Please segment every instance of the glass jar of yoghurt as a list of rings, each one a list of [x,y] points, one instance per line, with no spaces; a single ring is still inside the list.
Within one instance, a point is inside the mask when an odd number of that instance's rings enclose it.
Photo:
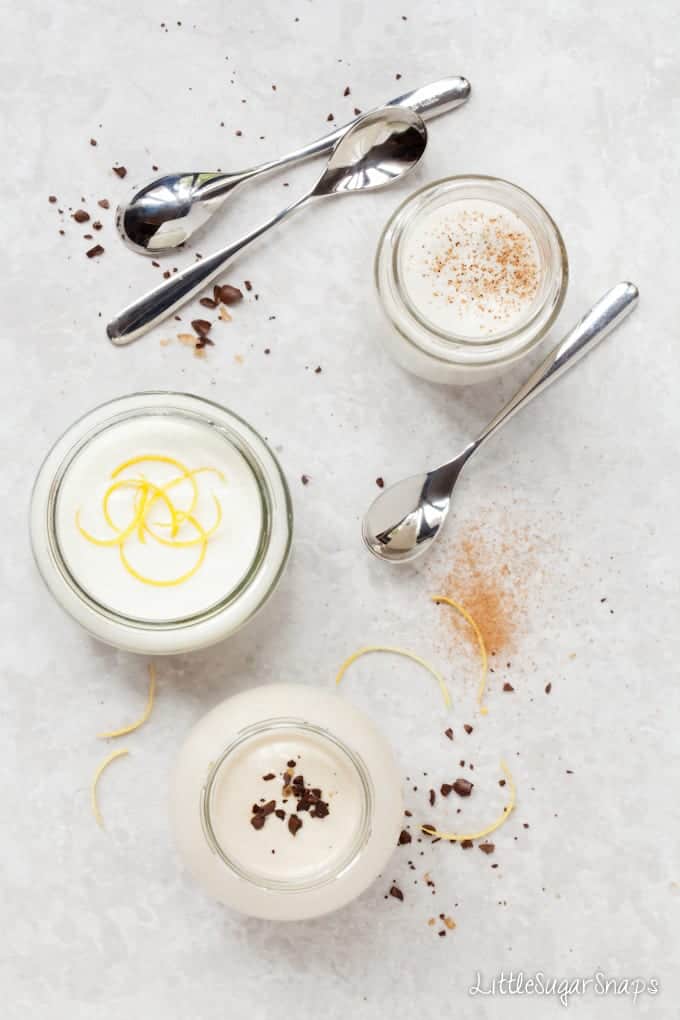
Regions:
[[[264,604],[277,586],[289,556],[292,531],[291,501],[284,475],[268,444],[245,421],[217,403],[184,393],[151,392],[129,395],[97,407],[73,424],[51,448],[38,473],[31,500],[30,527],[34,557],[43,579],[60,605],[96,638],[123,649],[144,654],[167,654],[191,651],[222,640],[246,623]]]
[[[492,377],[533,349],[552,325],[564,301],[568,280],[568,260],[562,237],[554,221],[538,201],[518,186],[497,178],[485,176],[458,176],[437,181],[419,190],[398,207],[382,232],[375,261],[375,279],[382,306],[393,329],[385,332],[384,343],[403,368],[430,381],[454,384],[474,383]]]
[[[247,690],[224,701],[194,725],[179,754],[171,796],[171,816],[179,851],[189,871],[210,895],[243,914],[275,920],[299,920],[318,916],[342,907],[362,893],[379,876],[395,849],[403,823],[403,806],[398,768],[386,740],[365,716],[338,694],[298,684],[274,684]]]

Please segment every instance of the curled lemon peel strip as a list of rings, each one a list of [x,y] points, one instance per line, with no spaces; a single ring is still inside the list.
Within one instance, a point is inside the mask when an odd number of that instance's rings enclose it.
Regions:
[[[119,544],[119,553],[122,564],[129,573],[138,580],[151,586],[158,587],[172,587],[185,582],[197,572],[205,558],[208,540],[205,530],[195,518],[190,515],[186,519],[199,533],[201,537],[201,551],[195,564],[183,574],[173,579],[161,580],[147,577],[133,567],[126,556],[123,545]]]
[[[455,609],[471,626],[475,634],[479,647],[481,658],[481,668],[480,677],[477,695],[477,701],[480,708],[480,712],[485,715],[488,714],[488,709],[482,704],[485,692],[488,670],[488,656],[483,636],[477,623],[467,610],[448,596],[438,595],[432,597],[432,601],[438,604],[443,603]]]
[[[98,802],[97,792],[99,780],[102,774],[111,763],[118,758],[128,755],[129,749],[121,749],[114,752],[104,759],[97,769],[93,778],[91,786],[91,806],[97,822],[100,827],[104,829],[104,823]]]
[[[204,531],[203,534],[194,539],[188,540],[177,540],[167,539],[159,535],[153,531],[152,527],[145,523],[145,530],[149,534],[159,543],[166,546],[187,548],[195,546],[208,539],[216,532],[220,525],[222,520],[222,507],[217,497],[213,493],[213,499],[216,506],[216,519],[209,529]],[[191,515],[187,515],[185,519],[195,522],[195,518]],[[158,522],[158,526],[170,526],[168,522]]]
[[[149,719],[154,705],[156,685],[156,674],[154,664],[149,664],[148,668],[149,674],[149,686],[147,702],[142,715],[133,723],[115,730],[98,734],[98,739],[111,739],[120,737],[126,735],[135,731],[139,728]]]
[[[504,807],[500,816],[489,826],[477,832],[469,833],[445,833],[427,825],[421,825],[420,829],[427,835],[437,838],[454,842],[478,839],[486,836],[498,829],[507,819],[515,807],[516,801],[516,788],[510,772],[505,763],[500,761],[501,768],[506,778],[510,791],[510,803]]]
[[[376,645],[364,647],[353,654],[342,664],[336,677],[336,686],[340,683],[348,668],[358,659],[367,654],[381,652],[395,654],[409,659],[417,663],[427,670],[437,681],[447,708],[451,708],[451,696],[443,676],[425,660],[416,654],[402,648],[393,646]]]
[[[139,581],[157,587],[168,587],[178,585],[189,579],[201,566],[205,558],[208,539],[219,529],[223,516],[221,503],[216,495],[212,494],[216,509],[216,520],[207,531],[194,515],[199,495],[195,476],[201,473],[214,473],[224,482],[226,476],[218,469],[207,465],[192,470],[175,458],[159,455],[142,455],[125,461],[112,472],[111,478],[115,479],[103,495],[102,510],[106,524],[117,534],[107,539],[99,538],[86,530],[80,521],[80,510],[76,510],[75,521],[78,530],[85,539],[96,545],[107,547],[118,547],[121,562],[126,571]],[[147,535],[160,544],[167,547],[188,548],[201,545],[200,554],[194,566],[179,577],[168,580],[160,580],[147,577],[131,566],[123,545],[136,530],[140,543],[145,543]],[[122,471],[145,462],[166,463],[178,468],[181,474],[162,485],[156,485],[142,476],[134,478],[118,478]],[[134,489],[132,520],[124,527],[117,526],[112,518],[109,507],[111,495],[122,488]],[[178,509],[167,491],[187,480],[193,488],[188,509]],[[163,502],[170,514],[170,520],[149,523],[148,519],[151,508],[159,501]],[[176,539],[178,531],[182,524],[189,524],[197,533],[197,537],[190,540]],[[170,540],[158,534],[154,527],[170,528]]]

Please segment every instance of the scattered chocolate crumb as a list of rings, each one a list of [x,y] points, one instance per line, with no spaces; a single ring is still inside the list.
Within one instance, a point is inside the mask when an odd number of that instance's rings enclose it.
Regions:
[[[395,78],[396,80],[400,80],[402,76],[400,73],[396,73]]]
[[[256,813],[251,817],[250,822],[253,827],[257,830],[261,830],[264,826],[265,822],[265,816],[260,813]]]
[[[168,280],[171,276],[172,275],[170,271],[169,270],[165,270],[163,273],[163,277]]]
[[[308,475],[304,474],[301,477],[301,481],[304,486],[308,485],[310,478]]]
[[[399,887],[394,883],[389,890],[389,895],[399,900],[399,901],[403,901],[404,897],[403,893]]]
[[[406,809],[403,814],[407,817],[412,817],[412,812]]]
[[[354,111],[355,116],[359,116],[361,113],[362,112],[360,108],[356,107],[354,107]]]
[[[303,824],[302,820],[295,814],[291,814],[288,821],[288,828],[291,834],[295,836],[302,826]]]
[[[334,116],[333,113],[329,113],[326,119],[328,122],[332,122],[334,120]]]
[[[328,816],[329,812],[329,808],[327,803],[322,800],[318,800],[310,813],[312,817],[320,818],[324,818]]]
[[[108,209],[110,208],[110,204],[108,199],[104,198],[105,199],[100,199],[97,204],[102,208],[104,209]]]
[[[245,287],[248,292],[252,291],[252,285],[251,281],[245,279],[244,284]]]
[[[322,370],[321,366],[317,366],[314,371],[315,374],[321,374]]]
[[[243,297],[243,293],[239,288],[226,284],[221,286],[217,285],[213,287],[213,296],[216,303],[222,303],[226,305],[230,305],[240,301]]]
[[[572,775],[573,773],[574,775],[573,770],[567,769],[566,772],[566,774]]]
[[[125,178],[127,174],[127,170],[125,166],[112,167],[113,172],[121,179]]]
[[[270,772],[262,776],[263,781],[270,781],[276,778],[274,773]]]
[[[552,689],[552,684],[550,681],[545,687],[545,693],[549,695]]]
[[[473,727],[469,724],[464,724],[464,727],[463,727],[465,731],[468,735],[472,733],[473,731]]]
[[[343,96],[346,97],[350,95],[350,87],[348,86],[346,86],[343,92]]]
[[[506,781],[505,779],[501,779],[500,781],[499,779],[499,786],[503,787],[506,785]]]
[[[384,480],[382,476],[378,476],[375,481],[376,481],[376,485],[380,488],[384,488]]]
[[[296,768],[297,764],[298,763],[294,760],[289,760],[287,763],[288,768]]]
[[[453,741],[454,739],[454,734],[452,728],[449,727],[444,731],[445,735],[449,740]]]
[[[191,325],[195,332],[202,338],[208,335],[212,325],[212,323],[207,320],[197,319],[191,321]]]
[[[207,297],[202,297],[204,298],[199,299],[199,304],[204,307],[211,309],[217,308],[217,302],[211,298]]]
[[[454,783],[452,788],[459,796],[464,797],[470,796],[474,785],[465,778],[458,778]]]
[[[242,136],[242,131],[240,130],[236,130],[235,133],[235,135],[239,137]]]
[[[93,235],[89,233],[87,233],[83,235],[83,239],[89,240],[93,239]]]
[[[525,822],[524,824],[523,822],[523,828],[527,829],[531,826],[528,825],[530,824]]]
[[[102,225],[101,221],[96,220],[98,221],[93,221],[92,226],[94,230],[98,231],[102,229]]]
[[[104,253],[104,248],[98,244],[86,251],[86,256],[91,259],[100,255]]]
[[[55,195],[50,195],[48,198],[49,203],[54,204],[57,202],[57,196]]]
[[[90,138],[89,142],[90,146],[96,147],[97,145],[98,144],[96,139],[94,138]]]
[[[262,813],[265,815],[271,814],[275,810],[276,806],[276,800],[270,800],[263,805],[262,809]]]
[[[460,844],[462,849],[468,849],[473,847],[473,841],[470,839],[463,839]]]
[[[512,692],[514,691],[514,687],[509,682],[505,682],[503,685],[503,691],[506,692]]]
[[[495,849],[495,844],[490,842],[485,842],[478,845],[480,850],[487,855],[492,854]]]
[[[436,798],[436,795],[434,789],[430,789],[429,794],[429,802],[430,806],[434,806]]]
[[[286,812],[282,809],[276,809],[274,813],[275,813],[276,817],[282,820],[285,819]]]
[[[440,788],[440,792],[443,797],[448,797],[454,788],[452,784],[447,783],[443,783]]]
[[[444,929],[443,929],[438,932],[439,937],[445,937],[447,934],[446,930]]]
[[[88,212],[83,209],[78,209],[72,214],[72,218],[78,223],[82,223],[86,222],[90,220],[90,216]]]
[[[412,835],[405,829],[401,831],[398,841],[398,845],[404,845],[412,843]]]

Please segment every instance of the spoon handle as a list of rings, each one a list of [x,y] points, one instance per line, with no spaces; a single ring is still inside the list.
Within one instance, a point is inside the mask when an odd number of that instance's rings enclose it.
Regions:
[[[469,97],[471,89],[469,81],[460,75],[432,82],[388,101],[384,106],[408,108],[417,113],[424,119],[430,119],[456,108],[465,103]],[[235,175],[239,180],[245,180],[281,167],[293,164],[310,157],[330,152],[336,144],[356,122],[357,117],[320,138],[280,158],[260,164],[239,174],[233,175],[222,175],[229,179],[227,183],[233,185]],[[211,194],[218,194],[222,186],[221,181],[216,178],[214,183],[210,183],[207,188]]]
[[[589,311],[536,369],[516,394],[494,418],[468,449],[469,453],[474,451],[526,404],[545,389],[591,350],[631,312],[637,303],[639,295],[637,287],[629,282],[621,282],[609,290]]]
[[[129,305],[106,326],[108,338],[116,345],[124,345],[140,337],[155,325],[166,318],[200,291],[217,275],[228,260],[268,230],[279,223],[311,198],[311,194],[306,194],[236,241],[182,271]]]

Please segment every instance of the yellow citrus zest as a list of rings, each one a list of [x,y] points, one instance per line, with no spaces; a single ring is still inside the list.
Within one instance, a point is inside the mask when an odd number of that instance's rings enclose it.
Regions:
[[[91,786],[91,806],[97,822],[100,827],[104,827],[103,817],[99,807],[97,795],[97,790],[99,779],[106,768],[116,759],[130,754],[126,748],[115,751],[102,761],[95,773]]]
[[[482,703],[485,692],[488,669],[488,658],[485,643],[480,629],[477,623],[464,607],[447,596],[438,595],[432,597],[432,601],[438,604],[443,603],[453,608],[460,613],[473,629],[478,643],[481,657],[481,669],[477,697],[477,701],[480,708],[480,712],[484,715],[488,714],[488,710]]]
[[[407,650],[393,646],[376,645],[364,647],[353,654],[342,664],[336,677],[336,684],[340,683],[348,668],[359,658],[367,654],[380,652],[394,654],[407,658],[417,663],[427,670],[437,681],[447,708],[451,707],[451,696],[443,676],[421,657]]]
[[[104,494],[102,501],[102,513],[107,526],[116,534],[109,538],[100,538],[85,529],[80,521],[80,510],[76,510],[75,521],[77,529],[86,540],[96,545],[107,547],[118,547],[122,565],[131,576],[143,583],[158,587],[167,587],[181,584],[195,574],[205,559],[207,543],[222,523],[222,506],[216,495],[212,494],[216,509],[215,522],[206,530],[194,514],[198,502],[199,494],[196,475],[208,472],[216,474],[221,481],[225,482],[225,475],[215,467],[207,466],[191,469],[175,458],[159,455],[141,455],[123,462],[111,474],[113,481]],[[199,556],[194,566],[178,577],[169,580],[149,578],[132,566],[124,548],[126,541],[136,532],[139,543],[146,543],[147,536],[165,547],[186,548],[200,546]],[[147,462],[167,464],[177,468],[181,473],[161,486],[148,481],[142,474],[132,477],[119,477],[125,470]],[[110,512],[110,501],[113,494],[122,489],[133,489],[131,520],[123,527],[117,526]],[[191,497],[188,507],[179,509],[167,491],[187,481],[191,487]],[[151,511],[157,502],[162,502],[171,516],[168,521],[150,521]],[[182,525],[189,525],[196,533],[196,537],[189,539],[176,538]],[[159,535],[156,528],[170,528],[170,538]]]
[[[477,832],[467,833],[445,833],[427,825],[420,825],[421,830],[427,835],[444,840],[456,842],[481,838],[488,835],[497,829],[506,821],[516,804],[516,788],[510,772],[505,763],[501,761],[501,768],[505,775],[510,791],[510,803],[504,807],[500,816],[489,826]]]
[[[156,676],[154,664],[150,663],[148,667],[149,673],[149,687],[147,701],[144,711],[137,721],[133,723],[112,731],[101,733],[97,735],[99,739],[108,739],[117,738],[126,735],[135,731],[143,725],[150,717],[154,704],[156,684]]]

